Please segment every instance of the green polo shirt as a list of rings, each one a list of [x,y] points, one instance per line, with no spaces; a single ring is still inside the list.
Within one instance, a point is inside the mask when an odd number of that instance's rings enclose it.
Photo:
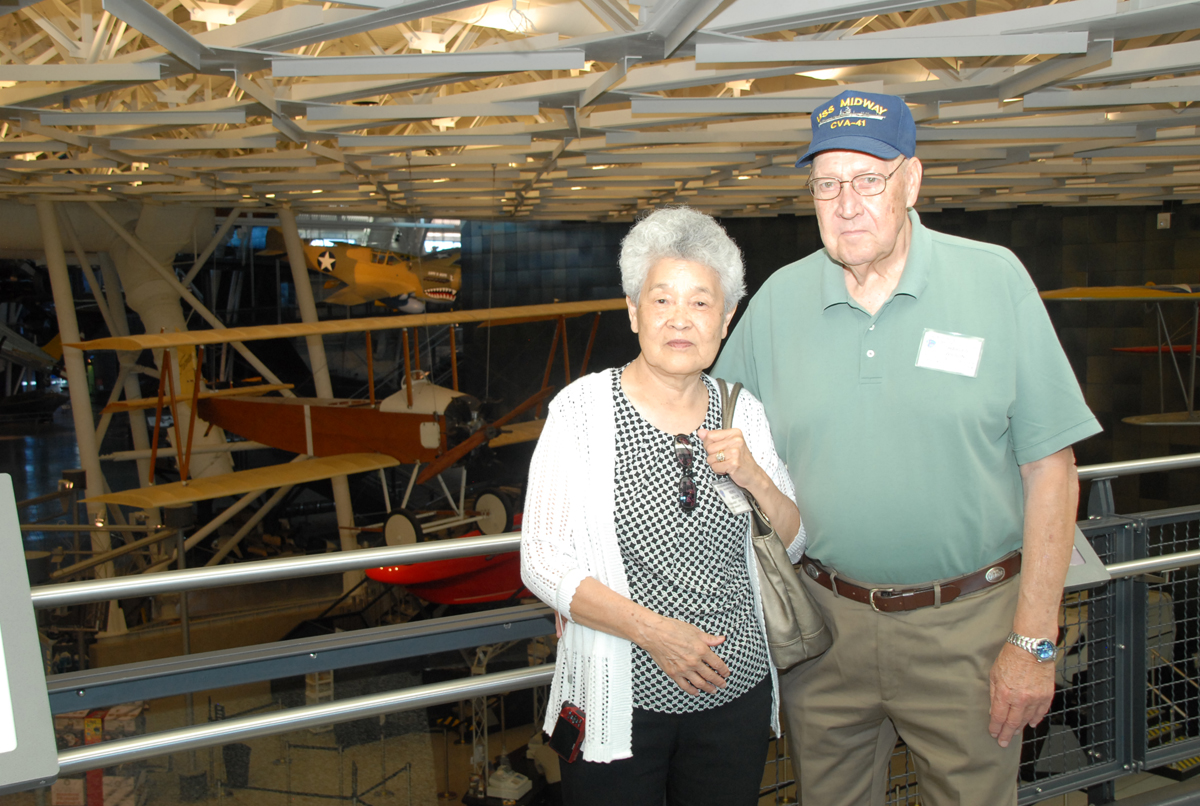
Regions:
[[[764,403],[778,452],[787,462],[808,536],[806,553],[849,577],[866,582],[910,584],[957,576],[980,568],[1022,545],[1023,489],[1018,465],[1041,459],[1101,430],[1085,401],[1028,272],[1008,249],[930,231],[910,210],[913,233],[907,263],[895,292],[873,317],[847,294],[843,269],[822,250],[776,271],[752,300],[713,368],[714,376],[741,382]],[[967,360],[948,364],[964,372],[977,343],[960,336],[983,339],[974,377],[917,365],[922,345],[931,338],[966,346]]]

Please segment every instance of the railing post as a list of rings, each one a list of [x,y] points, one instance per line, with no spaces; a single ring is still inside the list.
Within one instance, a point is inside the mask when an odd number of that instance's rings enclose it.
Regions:
[[[1089,488],[1088,507],[1087,512],[1089,519],[1116,515],[1115,502],[1112,489],[1112,480],[1117,476],[1109,476],[1091,480]]]
[[[1127,772],[1136,772],[1144,767],[1147,750],[1147,714],[1146,625],[1147,585],[1136,576],[1114,580],[1113,613],[1114,634],[1112,638],[1116,661],[1113,680],[1114,725],[1118,760]],[[1114,558],[1117,562],[1145,558],[1148,552],[1148,527],[1144,518],[1132,520],[1119,532],[1113,550]]]
[[[62,476],[63,481],[69,484],[69,493],[66,499],[69,507],[70,522],[73,526],[81,523],[79,516],[79,502],[86,487],[86,471],[81,468],[63,469]],[[78,669],[82,671],[88,668],[87,645],[87,634],[82,630],[76,630],[76,647],[78,655]],[[81,534],[78,530],[72,533],[72,562],[79,562],[81,558]]]
[[[165,527],[176,530],[178,556],[177,563],[179,570],[186,570],[186,540],[187,532],[195,523],[195,512],[193,504],[165,507],[163,511]],[[179,591],[179,608],[182,643],[182,651],[184,655],[191,654],[190,637],[190,626],[188,604],[188,591]],[[185,694],[185,718],[187,727],[195,724],[194,713],[194,694],[189,692]],[[181,777],[193,778],[196,771],[196,752],[193,748],[188,755],[187,774]]]

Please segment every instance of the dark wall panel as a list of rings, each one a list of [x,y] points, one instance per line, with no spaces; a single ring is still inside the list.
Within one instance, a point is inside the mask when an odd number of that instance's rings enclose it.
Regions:
[[[1157,207],[1070,208],[1022,207],[991,211],[942,210],[921,216],[930,228],[1011,248],[1024,263],[1040,290],[1067,286],[1160,283],[1200,283],[1200,209],[1176,207],[1170,229],[1156,227]],[[1076,447],[1080,464],[1200,451],[1200,427],[1137,427],[1120,421],[1130,415],[1183,409],[1185,401],[1169,359],[1163,363],[1161,384],[1156,356],[1114,352],[1113,347],[1155,344],[1157,315],[1152,307],[1134,303],[1048,303],[1048,310],[1089,402],[1106,431]],[[495,306],[620,297],[617,255],[628,224],[499,221],[465,223],[463,233],[463,299],[467,307],[478,307]],[[782,216],[775,218],[735,218],[722,222],[743,251],[751,294],[777,269],[821,247],[815,216]],[[537,388],[544,370],[553,322],[493,330],[490,384],[508,398]],[[1118,482],[1117,502],[1123,511],[1200,502],[1200,472],[1175,472],[1166,483],[1140,484],[1135,477]],[[636,355],[636,343],[622,314],[605,314],[592,369],[624,363]],[[1190,342],[1195,328],[1193,305],[1183,302],[1162,307],[1169,331],[1175,343]],[[567,325],[572,364],[578,367],[590,324],[576,319]],[[470,346],[471,368],[480,378],[488,361],[478,335]],[[1180,371],[1188,379],[1187,355],[1181,355]],[[561,368],[554,369],[556,382],[563,381]]]

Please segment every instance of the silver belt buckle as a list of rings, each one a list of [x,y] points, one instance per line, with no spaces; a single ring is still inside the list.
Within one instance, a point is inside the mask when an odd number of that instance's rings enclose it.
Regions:
[[[869,590],[869,604],[875,612],[880,613],[884,612],[879,609],[875,602],[875,597],[877,593],[889,593],[894,592],[894,589],[873,588]]]

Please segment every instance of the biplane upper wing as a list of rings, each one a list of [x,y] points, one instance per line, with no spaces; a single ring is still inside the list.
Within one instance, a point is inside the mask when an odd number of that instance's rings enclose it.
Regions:
[[[1157,302],[1177,300],[1200,300],[1200,286],[1178,285],[1148,285],[1146,286],[1117,286],[1073,287],[1041,292],[1040,296],[1045,300],[1115,302],[1126,301]]]
[[[113,349],[134,351],[294,337],[414,328],[432,326],[489,322],[494,324],[533,321],[537,318],[571,317],[583,314],[626,309],[625,298],[607,300],[558,303],[412,315],[330,320],[313,323],[300,323],[154,334],[110,337],[67,345],[85,350]]]
[[[124,505],[141,509],[186,504],[220,497],[239,496],[251,492],[316,481],[339,476],[397,466],[400,462],[393,457],[377,453],[355,453],[310,459],[203,478],[112,493],[85,499],[89,502]]]

